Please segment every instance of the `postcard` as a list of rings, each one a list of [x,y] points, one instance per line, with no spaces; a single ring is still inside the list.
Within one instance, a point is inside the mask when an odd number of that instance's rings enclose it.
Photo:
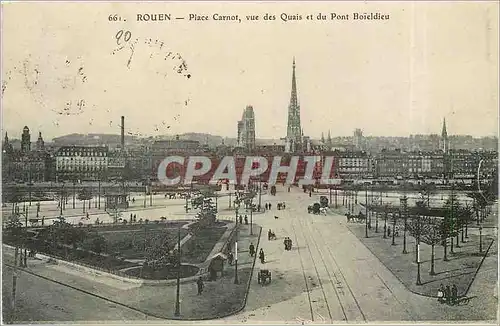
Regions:
[[[2,298],[2,319],[6,324],[79,323],[342,324],[423,323],[498,323],[498,74],[499,2],[326,1],[322,2],[73,2],[2,2]]]

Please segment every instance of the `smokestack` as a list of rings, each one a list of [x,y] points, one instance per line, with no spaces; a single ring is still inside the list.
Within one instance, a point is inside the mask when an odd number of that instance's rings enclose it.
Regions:
[[[123,116],[121,116],[121,150],[123,151],[125,148],[124,131],[124,123],[125,117]]]

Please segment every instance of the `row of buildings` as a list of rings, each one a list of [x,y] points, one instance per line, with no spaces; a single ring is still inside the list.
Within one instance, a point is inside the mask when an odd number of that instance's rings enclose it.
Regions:
[[[157,167],[164,158],[169,155],[187,156],[192,155],[203,155],[212,158],[215,164],[224,156],[244,157],[245,152],[240,149],[222,144],[214,149],[210,149],[196,141],[177,139],[155,142],[150,146],[123,150],[119,148],[113,149],[106,146],[63,146],[51,151],[39,147],[29,151],[11,150],[6,137],[3,149],[2,162],[3,182],[28,182],[78,180],[99,180],[122,179],[142,181],[156,179]],[[300,155],[315,155],[323,159],[329,156],[334,157],[332,169],[334,175],[342,179],[361,179],[384,178],[400,179],[447,178],[468,180],[476,178],[479,171],[482,178],[491,179],[498,167],[498,153],[493,151],[478,151],[456,150],[425,152],[410,152],[398,150],[386,150],[373,154],[363,151],[327,151],[304,153]],[[290,156],[280,148],[265,146],[256,146],[255,154],[269,157],[278,155],[286,157]]]

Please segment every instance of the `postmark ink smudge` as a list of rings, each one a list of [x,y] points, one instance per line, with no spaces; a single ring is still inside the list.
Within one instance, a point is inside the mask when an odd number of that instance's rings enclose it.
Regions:
[[[152,60],[159,57],[166,61],[169,59],[175,62],[172,68],[174,72],[183,76],[189,79],[192,75],[188,71],[187,63],[186,62],[179,53],[172,54],[174,52],[164,49],[165,43],[157,39],[153,40],[152,38],[137,38],[132,41],[132,32],[121,30],[116,33],[115,37],[118,47],[111,52],[114,55],[125,49],[130,51],[130,55],[128,58],[126,65],[129,70],[131,67],[135,52],[139,49],[138,46],[147,46],[151,51],[148,57]],[[168,77],[168,73],[158,71],[156,74],[163,74],[164,78]]]

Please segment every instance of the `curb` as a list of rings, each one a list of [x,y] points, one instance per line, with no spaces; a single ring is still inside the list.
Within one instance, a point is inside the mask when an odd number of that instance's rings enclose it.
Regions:
[[[496,240],[491,240],[490,244],[484,254],[475,272],[473,277],[466,290],[464,294],[464,297],[468,293],[471,287],[474,282],[479,271],[482,266],[482,265],[488,254],[490,249],[495,241]]]
[[[140,310],[131,306],[124,304],[114,300],[110,299],[104,297],[76,287],[62,282],[58,281],[52,279],[35,273],[23,268],[18,267],[18,271],[21,271],[26,273],[43,279],[63,286],[68,287],[72,289],[86,294],[118,305],[143,314],[147,317],[150,316],[159,319],[165,320],[166,318]],[[5,263],[5,267],[6,266],[10,268],[15,268],[10,264]]]
[[[221,319],[226,317],[234,315],[242,311],[246,306],[249,289],[253,276],[253,272],[257,256],[258,255],[255,255],[253,261],[252,268],[249,279],[247,283],[247,287],[244,300],[242,305],[238,308],[222,315],[212,317],[192,318],[178,318],[172,317],[166,319],[173,320],[196,321],[200,321],[213,320]],[[262,227],[259,225],[260,229],[259,236],[257,243],[256,250],[257,250],[260,243],[260,239],[262,231]]]
[[[250,285],[253,278],[253,272],[254,272],[257,255],[255,255],[253,260],[252,269],[250,273],[249,282],[248,280],[247,290],[245,295],[245,299],[241,309],[238,309],[234,314],[238,313],[243,310],[246,306],[249,290]],[[256,251],[256,253],[259,247],[262,230],[262,227],[260,227],[260,229],[259,236],[257,242]]]

